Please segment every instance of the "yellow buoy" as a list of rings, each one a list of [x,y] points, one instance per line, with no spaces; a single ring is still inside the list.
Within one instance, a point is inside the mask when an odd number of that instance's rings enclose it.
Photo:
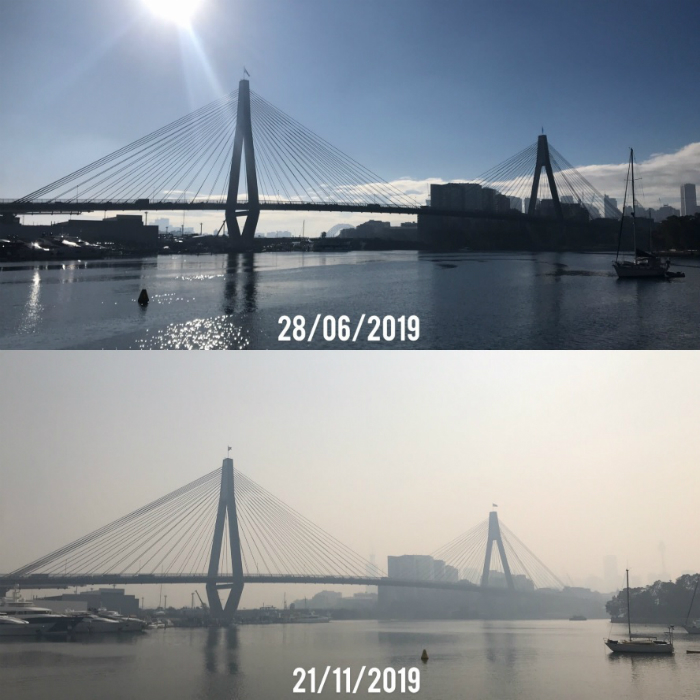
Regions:
[[[428,654],[426,649],[424,649],[421,656],[421,660],[424,662],[427,662],[429,658]]]

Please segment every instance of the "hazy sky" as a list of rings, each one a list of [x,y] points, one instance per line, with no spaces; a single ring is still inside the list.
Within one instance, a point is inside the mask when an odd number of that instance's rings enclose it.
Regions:
[[[697,512],[700,397],[700,354],[679,352],[595,353],[462,352],[456,353],[221,353],[5,352],[0,355],[4,386],[0,402],[0,572],[8,572],[218,467],[232,444],[236,467],[366,558],[373,552],[384,570],[387,554],[430,553],[485,519],[495,501],[505,524],[559,576],[581,582],[590,574],[602,575],[602,556],[615,553],[621,573],[627,564],[641,578],[661,570],[659,542],[665,542],[667,576],[700,570]],[[249,586],[242,604],[277,603],[304,595],[305,587],[279,586],[270,591]],[[169,601],[189,604],[189,587],[169,590]],[[157,591],[149,592],[151,605],[157,601]]]
[[[293,0],[203,0],[189,28],[183,28],[149,11],[146,0],[22,0],[0,0],[0,90],[4,97],[0,120],[0,197],[21,196],[100,157],[234,89],[246,65],[254,91],[389,181],[410,178],[420,192],[430,177],[443,181],[475,177],[533,143],[543,126],[557,149],[576,166],[601,166],[585,172],[594,185],[620,197],[624,186],[624,167],[610,181],[608,166],[626,162],[628,146],[634,146],[640,163],[664,153],[664,171],[645,177],[649,206],[658,206],[660,198],[677,206],[682,181],[699,182],[700,145],[697,46],[700,6],[695,0],[562,2],[554,0],[474,2],[463,0]],[[303,215],[264,215],[260,230],[300,229]],[[307,234],[341,221],[358,222],[358,217],[335,219],[308,214]]]

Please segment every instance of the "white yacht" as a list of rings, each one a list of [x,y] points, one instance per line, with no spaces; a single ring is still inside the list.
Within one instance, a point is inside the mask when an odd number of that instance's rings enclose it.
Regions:
[[[0,613],[0,637],[7,636],[23,636],[36,634],[35,630],[31,628],[28,622],[8,615],[5,613]]]
[[[4,613],[9,617],[28,623],[29,628],[33,634],[58,634],[72,631],[82,618],[81,614],[75,615],[66,615],[58,614],[47,608],[37,606],[21,597],[19,590],[15,587],[11,598],[2,598],[0,604],[0,613]]]
[[[126,617],[115,611],[111,611],[101,608],[98,611],[98,615],[102,618],[119,623],[121,632],[140,632],[146,629],[147,623],[139,618],[133,617]]]
[[[81,618],[77,625],[73,629],[73,633],[117,633],[121,631],[121,627],[118,621],[105,618],[93,613],[81,614]]]

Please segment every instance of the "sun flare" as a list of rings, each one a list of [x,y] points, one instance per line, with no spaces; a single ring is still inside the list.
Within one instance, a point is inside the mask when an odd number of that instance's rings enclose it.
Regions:
[[[203,0],[144,0],[145,3],[153,13],[163,18],[176,23],[183,27],[189,26],[191,19],[201,4]]]

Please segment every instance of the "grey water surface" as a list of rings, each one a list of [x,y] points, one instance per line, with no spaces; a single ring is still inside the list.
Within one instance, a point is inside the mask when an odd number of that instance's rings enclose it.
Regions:
[[[339,693],[332,670],[350,668],[353,686],[362,667],[384,669],[419,668],[421,689],[416,693],[368,693],[369,682],[364,675],[354,696],[361,698],[392,696],[439,700],[470,698],[477,700],[596,700],[609,697],[618,700],[696,700],[700,672],[700,657],[684,653],[692,646],[686,635],[677,635],[676,655],[667,657],[612,655],[602,643],[612,627],[604,620],[582,622],[556,621],[384,621],[333,621],[327,624],[246,626],[228,629],[160,629],[142,635],[91,637],[74,642],[0,641],[0,686],[2,697],[17,700],[142,700],[274,700],[313,696],[307,677],[305,694],[294,693],[294,668],[315,669],[319,679],[326,667],[332,668],[320,697],[347,697],[343,679]],[[420,661],[421,649],[426,648],[431,659],[425,664]]]

